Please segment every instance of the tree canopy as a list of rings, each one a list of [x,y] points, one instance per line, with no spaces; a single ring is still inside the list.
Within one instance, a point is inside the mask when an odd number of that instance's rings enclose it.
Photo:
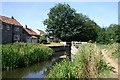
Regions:
[[[97,38],[102,38],[98,36],[103,34],[100,33],[103,31],[95,22],[85,15],[84,15],[81,13],[77,13],[75,9],[70,7],[70,5],[66,4],[62,4],[60,3],[51,8],[49,13],[47,14],[48,16],[48,18],[44,20],[43,24],[44,22],[44,26],[45,25],[47,26],[46,30],[50,36],[51,35],[57,37],[63,41],[87,41],[91,40],[94,41],[98,40],[96,41],[101,41],[101,40]]]
[[[101,28],[101,32],[100,30],[97,40],[97,42],[104,43],[109,44],[107,43],[120,42],[120,31],[119,33],[120,28],[119,30],[120,26],[116,24],[111,24],[110,26],[105,28]]]

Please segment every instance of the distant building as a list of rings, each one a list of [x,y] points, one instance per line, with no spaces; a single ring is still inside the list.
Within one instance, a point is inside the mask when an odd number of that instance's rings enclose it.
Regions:
[[[7,17],[3,16],[0,16],[0,44],[12,43],[17,42],[38,42],[39,36],[41,35],[38,34],[30,28],[26,27],[28,26],[24,27],[15,19],[14,19],[13,15],[12,18]]]
[[[15,19],[13,17],[11,18],[3,16],[0,16],[0,38],[2,39],[1,43],[5,44],[6,43],[21,42],[23,41],[23,37],[22,39],[23,36],[23,32],[22,34],[23,30],[23,26]]]
[[[30,28],[27,27],[27,24],[24,28],[23,26],[23,38],[24,42],[38,42],[39,38],[39,34],[38,34]]]
[[[46,40],[43,41],[48,42],[49,42],[48,36],[47,35],[44,31],[37,29],[33,30],[38,34],[40,35],[39,38],[39,42],[42,42],[42,39],[40,39],[40,36],[45,35],[47,36]]]
[[[34,30],[37,34],[42,35],[40,34],[47,35],[44,31],[37,29]]]

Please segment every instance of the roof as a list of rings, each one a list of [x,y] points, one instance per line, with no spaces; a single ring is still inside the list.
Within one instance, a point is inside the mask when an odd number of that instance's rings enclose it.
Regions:
[[[23,28],[29,35],[33,36],[34,35],[38,36],[40,34],[38,34],[30,28],[23,27]]]
[[[0,14],[0,20],[3,22],[14,25],[19,26],[23,26],[15,19],[13,19],[8,17],[2,16]]]
[[[46,36],[46,33],[44,31],[37,29],[40,33],[41,34],[45,34]]]

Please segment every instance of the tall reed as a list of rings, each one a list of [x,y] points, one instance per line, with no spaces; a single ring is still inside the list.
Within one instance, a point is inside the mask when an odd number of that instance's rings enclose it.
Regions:
[[[24,67],[29,66],[36,63],[50,59],[50,56],[51,58],[53,52],[52,49],[49,48],[43,45],[35,43],[17,43],[13,44],[10,44],[2,45],[2,68],[5,69],[10,69],[20,67]]]

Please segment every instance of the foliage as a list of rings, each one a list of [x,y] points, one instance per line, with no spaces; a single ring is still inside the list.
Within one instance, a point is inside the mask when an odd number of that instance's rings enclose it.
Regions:
[[[119,46],[120,44],[118,43],[112,43],[110,44],[111,43],[104,45],[98,44],[98,46],[102,51],[102,49],[106,49],[108,52],[107,52],[112,58],[116,58],[116,59],[120,57],[119,52]]]
[[[92,40],[92,42],[98,41],[96,42],[100,43],[105,44],[116,42],[120,42],[120,35],[119,30],[120,26],[116,24],[112,24],[108,27],[104,28],[100,28],[95,22],[85,15],[84,15],[81,13],[77,13],[75,9],[70,7],[70,5],[66,4],[62,4],[60,3],[50,9],[50,12],[48,14],[48,18],[44,20],[43,24],[47,26],[46,31],[47,31],[49,35],[55,36],[62,40],[63,41],[87,41]]]
[[[74,68],[74,64],[73,66],[69,60],[64,60],[60,62],[55,64],[56,65],[51,68],[53,68],[50,72],[46,77],[51,78],[66,78],[64,79],[73,78],[75,77],[75,73],[76,73]]]
[[[39,38],[40,43],[46,43],[47,41],[47,35],[41,34],[40,36],[40,40]]]
[[[52,49],[49,48],[43,45],[35,43],[17,43],[13,44],[10,44],[2,45],[2,68],[4,69],[8,69],[12,68],[10,69],[14,68],[23,67],[29,66],[36,63],[50,59],[50,56],[51,58],[53,52]]]
[[[52,8],[51,8],[49,13],[48,14],[48,19],[45,19],[44,21],[44,25],[47,25],[47,29],[45,30],[50,34],[48,35],[56,36],[63,41],[86,41],[91,40],[95,41],[97,37],[97,32],[99,28],[99,26],[92,20],[85,15],[77,13],[76,14],[76,10],[75,9],[70,7],[70,5],[66,4],[62,4],[60,3],[58,4]]]
[[[107,43],[105,31],[105,28],[102,28],[98,34],[97,42],[100,43],[105,44],[103,43]]]
[[[99,77],[107,77],[108,75],[107,74],[111,74],[110,73],[109,71],[113,71],[114,68],[115,70],[115,68],[111,66],[107,66],[107,64],[105,60],[101,59],[100,60],[98,64],[98,71]],[[106,75],[106,71],[107,73]]]
[[[103,72],[107,71],[109,75],[110,71],[112,71],[113,68],[112,67],[107,65],[106,63],[102,58],[100,54],[100,51],[97,51],[93,49],[95,47],[91,44],[83,44],[85,45],[81,45],[79,49],[79,51],[76,57],[73,61],[74,62],[72,62],[68,60],[63,60],[62,62],[56,63],[56,65],[52,67],[52,68],[49,73],[46,77],[49,78],[65,78],[63,79],[72,78],[96,78],[101,77],[99,76],[106,74]]]
[[[120,26],[115,24],[111,24],[107,29],[107,32],[109,33],[107,33],[109,37],[107,38],[111,41],[109,42],[119,42],[120,40],[120,35],[119,28]]]
[[[101,28],[100,32],[98,32],[98,35],[97,42],[104,44],[107,44],[116,42],[120,42],[120,35],[119,30],[120,26],[115,24],[111,24],[110,26],[105,28]]]

